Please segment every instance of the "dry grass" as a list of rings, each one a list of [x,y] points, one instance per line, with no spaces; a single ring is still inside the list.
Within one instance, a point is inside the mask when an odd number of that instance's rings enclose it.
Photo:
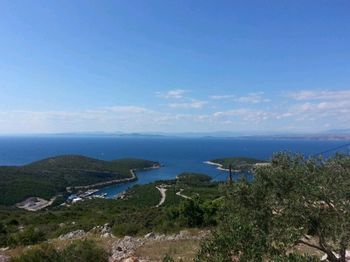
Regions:
[[[95,241],[97,244],[108,252],[112,249],[112,245],[116,239],[114,238],[101,238],[98,234],[94,234],[88,233],[85,237],[67,240],[53,239],[47,241],[46,243],[52,244],[56,249],[61,250],[72,243],[77,240],[84,240],[86,239]],[[19,256],[31,249],[41,245],[42,243],[41,244],[28,246],[19,246],[9,250],[2,252],[4,254],[10,257]]]
[[[175,241],[153,241],[145,244],[137,249],[135,255],[138,257],[146,258],[152,261],[161,261],[167,253],[170,256],[176,261],[181,261],[185,262],[189,261],[193,261],[194,257],[198,250],[200,241],[198,240],[177,240]]]

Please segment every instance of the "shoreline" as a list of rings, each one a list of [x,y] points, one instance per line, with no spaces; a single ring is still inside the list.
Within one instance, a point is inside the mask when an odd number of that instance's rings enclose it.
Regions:
[[[103,188],[110,185],[127,183],[132,182],[139,180],[135,172],[138,171],[145,171],[160,168],[162,166],[158,163],[155,163],[153,166],[144,168],[134,169],[129,170],[131,177],[101,182],[89,185],[83,186],[70,187],[66,187],[66,192],[73,193],[74,191],[83,190],[97,189],[96,193]],[[59,195],[55,195],[49,200],[37,197],[30,197],[23,201],[16,204],[15,205],[17,208],[24,209],[28,211],[33,211],[33,212],[41,210],[48,207],[52,205],[54,201]]]
[[[107,181],[89,185],[83,186],[79,186],[67,187],[65,191],[70,192],[78,190],[85,190],[92,189],[100,187],[108,186],[110,185],[123,183],[136,181],[137,179],[137,177],[135,173],[134,174],[134,170],[130,169],[130,172],[132,176],[128,178],[125,178]]]
[[[157,163],[153,165],[154,166],[144,168],[136,169],[130,169],[129,171],[131,175],[131,177],[113,180],[102,182],[97,183],[89,185],[83,186],[67,187],[66,190],[67,192],[71,192],[77,190],[86,190],[96,188],[100,190],[102,188],[106,186],[108,186],[116,184],[120,184],[137,181],[139,179],[138,178],[135,172],[138,171],[145,171],[149,170],[156,169],[160,168],[162,166],[158,163]]]
[[[223,165],[221,164],[210,161],[204,161],[203,163],[208,165],[212,165],[217,167],[216,169],[223,171],[229,172],[229,169],[227,169],[223,168]]]

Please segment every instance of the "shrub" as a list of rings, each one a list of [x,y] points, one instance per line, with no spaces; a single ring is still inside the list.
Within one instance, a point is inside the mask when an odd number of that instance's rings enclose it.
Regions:
[[[165,262],[174,262],[175,261],[172,257],[167,254],[166,254],[163,259],[162,261]]]
[[[15,233],[11,234],[8,240],[8,245],[12,246],[23,245],[30,245],[38,243],[43,241],[46,240],[44,232],[38,229],[33,227],[29,227],[28,229]]]
[[[128,223],[123,223],[121,224],[116,224],[112,229],[114,235],[120,236],[131,235],[131,236],[135,235],[139,232],[141,228],[140,225],[136,224]]]
[[[96,245],[93,241],[86,240],[84,241],[77,241],[70,245],[62,251],[60,255],[61,259],[61,261],[70,262],[103,262],[108,261],[108,253],[104,250]]]
[[[26,253],[21,256],[12,258],[10,262],[63,262],[60,257],[58,252],[54,249],[52,245],[48,245],[46,244],[27,251]]]
[[[98,246],[92,241],[84,240],[86,241],[78,241],[74,242],[61,251],[56,250],[52,245],[45,244],[30,250],[18,257],[12,258],[10,262],[108,262],[108,253]]]

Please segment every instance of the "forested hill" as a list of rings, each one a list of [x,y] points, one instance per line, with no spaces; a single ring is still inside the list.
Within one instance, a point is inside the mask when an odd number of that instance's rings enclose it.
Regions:
[[[131,177],[129,169],[138,169],[149,168],[159,164],[152,161],[137,159],[123,159],[108,161],[100,160],[78,155],[65,155],[45,159],[22,166],[0,166],[0,205],[11,205],[21,201],[29,197],[35,196],[48,199],[60,192],[64,192],[66,187],[83,186],[107,181],[127,178]]]

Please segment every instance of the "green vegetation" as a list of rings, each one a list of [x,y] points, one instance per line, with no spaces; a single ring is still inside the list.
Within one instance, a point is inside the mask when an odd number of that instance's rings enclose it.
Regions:
[[[216,213],[222,201],[216,199],[220,196],[218,183],[209,181],[198,174],[198,179],[203,184],[193,185],[196,175],[191,174],[191,176],[183,175],[180,180],[162,181],[146,185],[136,186],[128,190],[123,200],[94,199],[80,202],[69,207],[59,206],[36,212],[29,212],[11,207],[0,208],[0,246],[10,246],[25,244],[20,240],[15,242],[10,239],[20,239],[17,235],[28,230],[36,232],[44,232],[42,240],[32,241],[32,243],[47,239],[56,238],[61,235],[79,229],[89,231],[97,225],[103,225],[107,222],[112,228],[112,233],[118,236],[131,235],[142,235],[150,232],[171,233],[189,227],[203,227],[216,224]],[[168,183],[167,197],[164,205],[158,208],[156,206],[160,200],[160,194],[155,185]],[[194,199],[186,199],[175,194],[181,189],[189,196]]]
[[[83,186],[108,181],[127,178],[131,178],[130,169],[136,169],[149,168],[157,164],[152,161],[133,159],[126,159],[106,161],[75,155],[62,156],[49,158],[27,165],[16,167],[0,167],[0,205],[12,205],[32,196],[41,197],[47,199],[61,192],[65,192],[66,187]]]
[[[296,251],[296,246],[299,245],[328,254],[328,261],[334,262],[345,261],[345,251],[350,245],[350,219],[348,215],[350,211],[349,191],[350,181],[350,158],[345,156],[338,156],[326,160],[317,158],[306,159],[298,155],[278,154],[273,157],[271,166],[261,167],[255,170],[255,177],[252,183],[243,180],[226,187],[225,194],[225,203],[221,211],[217,229],[209,239],[203,243],[196,261],[232,261],[233,256],[240,261],[316,261],[320,260],[308,255]],[[335,257],[334,253],[340,254],[340,258]]]
[[[43,241],[46,240],[44,232],[37,228],[31,227],[29,227],[22,231],[19,231],[13,234],[11,234],[7,241],[7,245],[11,246],[12,247],[20,245],[30,245],[38,243]]]
[[[177,183],[180,184],[195,186],[197,185],[199,186],[208,185],[212,179],[210,176],[204,174],[192,173],[183,173],[177,176]]]
[[[83,240],[85,241],[76,241],[71,244],[62,250],[57,250],[51,245],[46,244],[32,249],[28,251],[22,255],[11,259],[11,262],[108,262],[108,253],[104,250],[96,245],[93,241]]]
[[[222,158],[211,160],[210,162],[216,163],[222,165],[223,168],[228,169],[229,169],[230,165],[232,165],[232,169],[234,170],[247,171],[251,170],[253,166],[257,163],[265,163],[266,161],[256,159],[252,158],[242,157],[233,157],[229,158]]]
[[[78,229],[89,231],[97,225],[109,224],[116,236],[133,235],[143,235],[150,232],[170,233],[186,228],[212,228],[212,235],[203,241],[196,260],[205,262],[214,261],[274,261],[309,262],[318,261],[319,257],[314,257],[317,253],[311,250],[328,254],[328,260],[332,262],[345,261],[345,251],[350,247],[350,196],[349,192],[350,182],[350,158],[341,155],[328,159],[313,158],[308,160],[301,156],[282,153],[274,155],[269,165],[263,165],[254,170],[254,180],[249,183],[244,179],[229,185],[224,185],[211,181],[210,177],[202,174],[186,173],[180,174],[176,180],[162,181],[146,185],[136,186],[126,192],[124,200],[113,200],[97,199],[86,201],[67,207],[56,206],[46,210],[32,213],[10,207],[0,207],[0,246],[14,246],[40,243]],[[48,248],[30,255],[35,257],[38,252],[44,257],[46,253],[55,254],[60,257],[67,253],[66,261],[70,261],[68,255],[77,254],[74,247],[69,251],[59,251]],[[156,207],[160,200],[160,194],[156,187],[161,185],[167,189],[166,200],[162,206]],[[171,261],[171,256],[166,256],[163,261]],[[35,260],[12,260],[30,262]],[[339,259],[333,254],[339,254]]]

